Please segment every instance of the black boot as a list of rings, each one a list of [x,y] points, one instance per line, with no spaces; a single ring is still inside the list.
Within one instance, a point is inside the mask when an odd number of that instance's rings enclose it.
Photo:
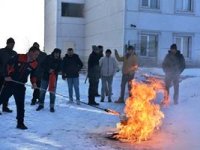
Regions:
[[[99,103],[96,103],[95,100],[95,96],[89,96],[89,100],[88,105],[99,105]]]
[[[41,105],[40,104],[36,110],[37,111],[39,111],[45,107]]]
[[[13,111],[7,107],[3,107],[3,112],[5,112],[12,113]]]
[[[28,129],[25,125],[23,121],[24,120],[18,120],[16,128],[24,130]]]
[[[31,105],[35,105],[36,104],[36,100],[34,99],[31,100]]]
[[[55,111],[54,107],[51,107],[50,110],[50,112],[55,112]]]

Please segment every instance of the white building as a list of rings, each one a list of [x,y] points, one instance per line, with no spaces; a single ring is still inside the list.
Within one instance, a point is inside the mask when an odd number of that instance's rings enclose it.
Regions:
[[[56,47],[61,48],[64,54],[69,47],[73,47],[85,63],[91,51],[91,45],[103,45],[105,49],[109,48],[112,50],[117,48],[122,55],[124,51],[125,45],[130,44],[135,46],[140,60],[140,64],[145,66],[152,65],[160,65],[162,62],[169,48],[172,43],[177,43],[178,47],[185,56],[187,65],[191,65],[195,66],[200,65],[200,43],[200,28],[199,24],[200,20],[200,1],[196,0],[45,0],[45,50],[51,52]]]

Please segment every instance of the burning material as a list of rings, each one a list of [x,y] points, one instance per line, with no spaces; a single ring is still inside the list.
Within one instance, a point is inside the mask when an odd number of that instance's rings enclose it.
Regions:
[[[117,134],[113,134],[113,138],[119,139],[119,140],[123,141],[138,142],[149,139],[154,131],[154,130],[159,129],[162,123],[161,119],[165,118],[164,117],[164,115],[160,110],[160,105],[153,103],[153,102],[156,98],[156,93],[161,91],[165,91],[164,85],[161,80],[154,78],[150,77],[152,78],[147,77],[146,83],[139,83],[141,82],[132,81],[132,88],[130,92],[130,96],[126,101],[126,105],[124,110],[125,114],[124,117],[122,116],[121,122],[117,124],[117,130],[118,130]],[[168,100],[164,100],[163,102],[168,103]]]
[[[120,113],[114,110],[109,109],[105,109],[106,112],[112,115],[115,115],[120,116]]]

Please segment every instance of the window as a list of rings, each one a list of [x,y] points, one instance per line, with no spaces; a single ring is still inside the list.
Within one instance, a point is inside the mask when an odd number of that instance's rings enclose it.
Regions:
[[[193,10],[193,0],[176,0],[176,11],[181,12],[192,12]]]
[[[177,44],[178,50],[180,50],[182,54],[183,54],[185,58],[190,58],[191,54],[192,37],[190,36],[175,36],[175,43]]]
[[[140,56],[155,57],[157,56],[157,51],[158,39],[158,35],[156,34],[142,34],[140,40],[141,40],[140,49]]]
[[[159,9],[160,7],[160,5],[159,0],[141,0],[141,6],[142,8],[155,9]]]
[[[61,7],[62,7],[61,13],[62,13],[61,15],[65,17],[83,17],[84,4],[67,3],[62,3]]]

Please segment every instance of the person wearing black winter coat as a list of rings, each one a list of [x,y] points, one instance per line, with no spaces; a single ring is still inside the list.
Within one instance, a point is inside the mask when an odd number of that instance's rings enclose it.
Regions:
[[[177,48],[176,44],[172,44],[169,51],[164,60],[162,64],[163,71],[165,72],[165,84],[168,95],[169,95],[169,90],[171,83],[173,83],[174,89],[174,97],[173,95],[174,104],[178,104],[179,90],[179,81],[180,75],[183,71],[185,68],[185,61],[184,57]],[[168,96],[167,98],[169,98]]]
[[[57,80],[58,74],[61,70],[61,60],[60,56],[61,54],[61,50],[57,48],[55,48],[53,52],[45,58],[45,60],[42,66],[44,70],[41,82],[41,87],[40,94],[39,105],[36,111],[39,111],[44,108],[44,104],[45,96],[47,87],[50,93],[50,112],[55,112],[54,106],[55,102],[55,95],[57,83]]]
[[[8,40],[7,38],[6,47],[1,49],[0,50],[0,89],[2,89],[2,85],[3,87],[5,81],[4,79],[5,77],[6,65],[10,59],[17,55],[17,53],[13,50],[15,43],[14,39],[13,38],[9,38]],[[4,112],[10,112],[10,113],[13,111],[8,108],[8,104],[9,98],[5,100],[4,99],[3,107],[4,108],[2,108]]]
[[[97,89],[100,76],[100,70],[99,61],[101,57],[102,56],[98,53],[100,52],[98,48],[96,47],[98,46],[92,46],[93,51],[92,52],[89,57],[88,62],[88,71],[89,85],[88,96],[89,94],[88,99],[89,99],[88,102],[89,105],[98,105],[100,104],[95,102],[96,89]]]
[[[42,65],[47,55],[45,52],[40,51],[40,53],[37,59],[38,65],[37,70],[36,68],[35,74],[37,78],[37,82],[36,83],[38,88],[34,89],[33,93],[33,97],[31,101],[31,105],[35,105],[38,99],[39,102],[40,92],[39,88],[41,87],[41,80],[43,73],[44,69],[43,69]],[[39,45],[36,41],[35,43],[34,41],[33,46],[38,48],[39,50]]]
[[[25,84],[28,79],[29,74],[33,88],[37,88],[36,81],[35,71],[37,67],[37,63],[38,64],[36,60],[39,54],[39,50],[35,47],[31,47],[28,53],[26,54],[19,54],[14,57],[10,59],[6,66],[5,83],[4,87],[1,93],[0,101],[0,105],[6,99],[10,98],[12,96],[14,97],[16,105],[17,113],[17,118],[16,116],[17,122],[17,128],[22,129],[27,129],[27,128],[24,124],[25,103],[25,93],[26,89]]]
[[[63,80],[67,79],[68,86],[69,98],[69,102],[72,103],[73,101],[73,86],[74,88],[76,97],[76,101],[78,105],[80,104],[80,100],[79,83],[79,72],[83,66],[83,64],[78,55],[73,52],[75,51],[71,48],[69,48],[67,52],[67,53],[63,59],[62,64],[62,76]]]

